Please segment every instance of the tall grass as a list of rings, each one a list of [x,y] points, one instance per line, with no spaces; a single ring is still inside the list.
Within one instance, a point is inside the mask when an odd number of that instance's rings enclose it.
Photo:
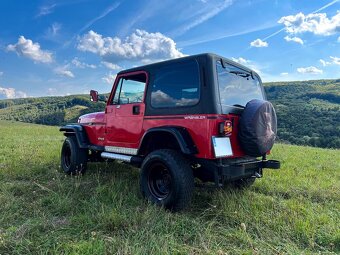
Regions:
[[[0,122],[0,254],[320,254],[340,254],[340,150],[323,149],[277,144],[270,157],[282,161],[282,170],[267,170],[263,179],[258,179],[254,186],[244,191],[240,191],[227,188],[218,190],[207,187],[196,187],[192,206],[186,211],[179,213],[172,213],[145,202],[141,197],[139,191],[139,170],[120,163],[106,163],[90,164],[87,174],[80,176],[66,176],[60,171],[59,156],[63,137],[55,127],[50,127],[12,122]]]

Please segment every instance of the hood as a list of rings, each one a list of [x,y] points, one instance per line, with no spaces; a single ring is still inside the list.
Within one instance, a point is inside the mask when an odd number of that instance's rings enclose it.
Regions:
[[[96,113],[91,113],[83,115],[78,118],[78,123],[87,124],[92,124],[99,123],[101,124],[105,122],[104,120],[105,114],[104,112],[94,112]]]

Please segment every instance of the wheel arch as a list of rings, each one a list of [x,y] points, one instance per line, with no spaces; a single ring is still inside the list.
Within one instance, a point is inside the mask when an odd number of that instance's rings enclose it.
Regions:
[[[138,155],[142,155],[146,153],[150,150],[150,146],[154,146],[153,142],[157,143],[157,147],[153,149],[159,149],[168,148],[169,144],[163,144],[167,141],[170,142],[170,146],[175,146],[173,145],[179,146],[175,149],[179,149],[183,154],[192,155],[197,154],[198,152],[197,148],[191,136],[186,128],[175,126],[164,126],[162,127],[157,127],[149,129],[145,133],[142,138],[141,144],[138,151]],[[162,145],[158,146],[161,142],[160,138],[167,138],[162,140]]]
[[[82,125],[66,125],[61,127],[60,127],[59,131],[64,132],[64,136],[68,137],[69,136],[75,136],[78,144],[79,148],[86,149],[84,148],[89,148],[89,142],[88,137],[85,130]]]

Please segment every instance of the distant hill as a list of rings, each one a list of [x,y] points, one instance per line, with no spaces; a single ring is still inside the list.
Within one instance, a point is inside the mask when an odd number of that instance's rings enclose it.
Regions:
[[[274,105],[276,109],[278,117],[278,135],[280,140],[289,142],[295,144],[319,147],[340,148],[340,79],[335,80],[317,80],[307,81],[285,82],[266,83],[265,88],[268,98]]]
[[[340,79],[335,80],[318,80],[306,81],[266,83],[265,88],[268,98],[274,105],[276,109],[278,117],[278,132],[279,140],[293,144],[306,145],[318,147],[340,148]],[[50,125],[60,125],[72,122],[77,122],[78,116],[87,113],[97,111],[103,111],[105,106],[104,102],[96,103],[92,103],[87,95],[71,95],[73,96],[17,99],[0,100],[0,120],[11,120],[41,124]]]

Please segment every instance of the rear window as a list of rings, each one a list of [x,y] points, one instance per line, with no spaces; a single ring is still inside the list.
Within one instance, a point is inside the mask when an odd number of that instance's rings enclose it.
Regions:
[[[218,79],[220,98],[221,104],[225,105],[234,106],[240,106],[244,107],[247,103],[253,99],[264,99],[262,88],[259,79],[254,74],[254,76],[249,72],[235,66],[224,63],[224,67],[219,60],[216,64]]]
[[[161,68],[157,70],[152,87],[151,98],[151,106],[155,108],[182,107],[193,106],[199,102],[200,88],[199,72],[198,65],[196,61],[192,60],[187,62],[168,65]]]

